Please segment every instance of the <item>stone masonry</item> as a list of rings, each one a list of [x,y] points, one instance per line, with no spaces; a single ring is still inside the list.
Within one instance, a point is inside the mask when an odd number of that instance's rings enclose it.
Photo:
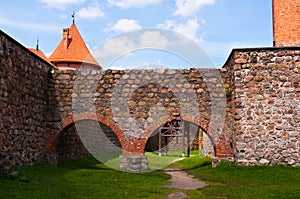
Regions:
[[[233,68],[234,82],[232,86],[234,102],[235,106],[234,111],[234,117],[235,123],[233,131],[234,139],[234,147],[235,161],[240,164],[277,164],[300,165],[300,82],[300,48],[269,48],[267,49],[257,49],[235,50],[229,59]]]
[[[51,162],[55,163],[59,157],[72,158],[81,153],[74,152],[76,144],[70,144],[71,148],[63,147],[64,143],[78,143],[78,139],[67,141],[68,136],[72,136],[72,125],[82,121],[95,121],[104,125],[109,131],[114,133],[113,139],[117,139],[122,151],[121,161],[123,166],[133,171],[147,169],[146,160],[144,154],[148,139],[153,132],[166,123],[178,118],[200,127],[209,138],[213,147],[215,157],[221,159],[230,159],[239,164],[276,164],[299,165],[300,138],[299,134],[300,130],[299,106],[300,102],[299,73],[300,63],[300,47],[249,49],[237,49],[233,50],[227,62],[221,69],[215,70],[199,68],[184,69],[132,70],[113,70],[99,71],[91,70],[59,71],[35,55],[4,33],[0,31],[0,105],[1,109],[0,118],[0,151],[5,151],[14,165],[28,165],[44,158]],[[69,156],[63,151],[70,151]]]
[[[43,157],[45,148],[45,142],[46,120],[48,100],[48,84],[49,72],[53,67],[38,57],[4,33],[0,31],[0,117],[0,150],[6,152],[13,164],[22,165],[31,164],[39,160]]]
[[[142,70],[120,71],[116,70],[98,71],[91,70],[75,71],[63,71],[53,70],[49,88],[50,94],[49,110],[47,119],[49,128],[46,143],[46,150],[47,154],[56,154],[57,140],[64,128],[76,121],[89,119],[99,121],[113,130],[120,141],[123,152],[123,154],[143,155],[148,139],[158,128],[167,122],[171,121],[177,117],[201,127],[212,139],[212,145],[216,147],[216,153],[219,158],[232,157],[230,134],[231,123],[227,123],[225,118],[231,118],[231,99],[227,103],[223,82],[228,89],[232,78],[227,74],[231,71],[228,69],[216,70],[224,75],[219,80],[210,69],[206,69],[166,70],[161,69],[157,70]],[[217,119],[226,121],[220,128],[218,134],[215,126],[210,126],[212,102],[217,107],[219,106],[224,108],[223,118],[218,114],[213,116]],[[211,92],[207,90],[207,84],[211,84]],[[215,101],[210,100],[210,93],[214,96]],[[193,99],[186,98],[189,95],[193,96]],[[209,76],[204,80],[203,75]],[[217,124],[222,124],[222,122],[217,122]],[[174,79],[178,80],[174,83]]]

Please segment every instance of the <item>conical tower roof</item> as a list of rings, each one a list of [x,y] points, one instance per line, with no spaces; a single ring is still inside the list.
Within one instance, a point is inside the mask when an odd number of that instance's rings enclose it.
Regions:
[[[74,23],[69,27],[71,28],[64,28],[63,31],[63,37],[61,41],[55,50],[49,58],[48,60],[55,65],[57,65],[61,63],[67,63],[90,64],[95,66],[101,68],[101,67],[94,57],[92,55],[88,49],[77,28],[75,24]]]

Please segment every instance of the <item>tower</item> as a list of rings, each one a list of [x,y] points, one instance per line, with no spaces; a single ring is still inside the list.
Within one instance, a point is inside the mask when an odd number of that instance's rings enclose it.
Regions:
[[[273,0],[273,42],[275,47],[286,46],[300,46],[300,0]]]
[[[99,70],[102,68],[92,55],[88,49],[77,28],[74,22],[69,28],[64,28],[62,33],[63,38],[49,58],[49,61],[60,69],[92,69]]]

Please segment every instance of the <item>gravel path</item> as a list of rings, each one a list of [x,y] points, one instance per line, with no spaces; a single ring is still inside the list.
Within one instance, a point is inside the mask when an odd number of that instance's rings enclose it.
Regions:
[[[179,190],[173,193],[169,194],[166,198],[167,199],[185,199],[189,197],[182,191],[180,190],[193,190],[205,187],[207,184],[194,178],[193,176],[189,175],[184,171],[179,169],[166,169],[163,171],[167,174],[171,175],[171,179],[169,184],[165,187],[170,188],[172,188],[179,189]]]

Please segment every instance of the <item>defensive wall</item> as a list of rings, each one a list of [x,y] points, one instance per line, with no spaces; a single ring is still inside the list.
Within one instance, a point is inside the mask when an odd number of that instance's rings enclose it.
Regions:
[[[72,132],[74,122],[87,121],[95,121],[101,124],[113,142],[115,146],[121,148],[123,157],[134,155],[142,156],[149,137],[161,126],[175,119],[179,119],[198,126],[207,134],[214,147],[214,157],[221,159],[229,159],[240,164],[277,164],[300,165],[299,153],[300,149],[300,89],[299,85],[300,49],[291,47],[277,48],[234,49],[222,69],[215,70],[202,68],[180,69],[134,70],[109,70],[101,71],[91,70],[59,71],[32,53],[5,33],[0,32],[0,105],[1,109],[0,118],[0,151],[6,151],[11,161],[17,165],[27,165],[43,159],[56,164],[59,155],[69,158],[88,155],[82,145],[72,144],[73,154],[64,155],[65,147],[61,145],[71,140],[72,134],[65,132]],[[94,126],[88,123],[84,126]],[[78,143],[78,140],[70,143]]]

